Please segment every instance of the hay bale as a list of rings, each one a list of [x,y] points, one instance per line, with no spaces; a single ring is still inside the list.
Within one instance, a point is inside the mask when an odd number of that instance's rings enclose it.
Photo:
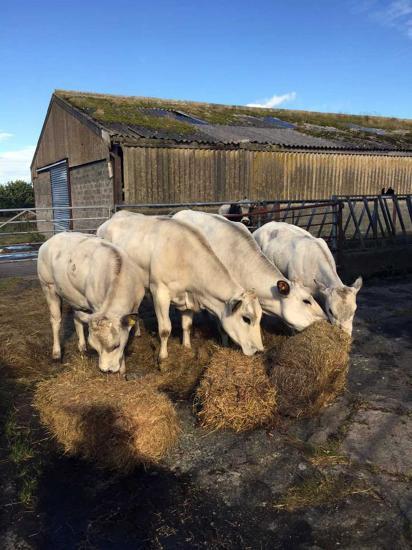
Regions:
[[[270,378],[277,390],[279,412],[284,415],[296,417],[313,415],[323,407],[331,403],[345,387],[348,368],[351,338],[341,330],[325,321],[310,325],[306,330],[287,339],[283,342],[279,349],[270,351],[266,354],[266,364],[270,371]]]
[[[271,384],[263,366],[261,357],[246,357],[240,351],[221,349],[214,354],[197,390],[195,403],[199,408],[198,416],[202,425],[212,430],[229,428],[237,432],[249,430],[269,423],[274,417],[276,410],[276,390]]]
[[[72,370],[68,370],[48,380],[39,383],[35,394],[34,405],[39,412],[41,421],[61,445],[67,453],[96,461],[101,466],[128,472],[138,463],[153,464],[159,462],[176,442],[180,431],[177,414],[173,405],[165,395],[157,391],[149,384],[145,384],[140,380],[127,382],[123,379],[99,374],[89,368],[79,368]]]

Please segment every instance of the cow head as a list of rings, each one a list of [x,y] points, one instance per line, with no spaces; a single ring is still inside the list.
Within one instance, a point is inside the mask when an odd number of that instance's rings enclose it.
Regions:
[[[92,348],[96,350],[99,356],[99,367],[102,372],[116,372],[125,373],[125,367],[124,350],[128,340],[130,330],[136,321],[136,315],[132,314],[119,317],[112,317],[108,318],[98,314],[89,314],[82,312],[76,312],[77,318],[83,322],[88,324],[89,331],[88,338],[88,342]]]
[[[251,225],[251,221],[250,214],[252,209],[252,205],[251,204],[246,197],[241,201],[238,202],[241,216],[240,222],[246,226],[250,226]]]
[[[283,280],[278,280],[275,292],[279,294],[281,308],[280,315],[289,326],[297,331],[301,331],[316,321],[325,320],[326,317],[319,304],[314,299],[306,288],[300,282]]]
[[[250,210],[250,203],[247,199],[243,199],[245,200],[230,204],[228,212],[227,211],[229,221],[238,221],[243,224],[247,226],[251,225],[251,220],[249,216]]]
[[[330,323],[337,326],[350,335],[352,334],[354,316],[357,308],[356,298],[357,294],[361,288],[363,283],[362,277],[358,277],[352,286],[328,287],[321,283],[315,280],[317,286],[324,298],[325,310]]]
[[[227,302],[221,320],[224,329],[234,342],[235,342],[241,347],[244,354],[250,356],[259,351],[263,351],[263,345],[261,336],[260,325],[262,310],[255,293],[253,290],[247,290],[239,296],[235,297]]]

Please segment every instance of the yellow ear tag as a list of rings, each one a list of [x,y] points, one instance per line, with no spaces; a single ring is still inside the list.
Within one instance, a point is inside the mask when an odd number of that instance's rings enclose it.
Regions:
[[[133,318],[131,316],[128,320],[128,322],[129,326],[133,327],[136,323],[136,320]]]

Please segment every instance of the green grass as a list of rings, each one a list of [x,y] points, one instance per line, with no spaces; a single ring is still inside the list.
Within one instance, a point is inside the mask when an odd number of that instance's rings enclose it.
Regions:
[[[279,509],[285,509],[291,512],[318,506],[334,504],[347,498],[347,497],[359,494],[374,494],[372,489],[359,481],[348,481],[343,475],[333,476],[335,477],[316,474],[313,477],[306,479],[295,485],[291,486],[281,500],[274,506]]]
[[[157,117],[148,115],[139,110],[140,105],[134,103],[126,100],[112,101],[105,99],[97,98],[71,97],[70,102],[75,106],[87,113],[98,121],[111,123],[115,122],[135,125],[155,130],[160,130],[172,133],[186,134],[194,132],[193,127],[190,125],[168,117]]]
[[[336,439],[329,441],[323,445],[317,446],[311,446],[306,449],[306,452],[309,462],[313,465],[320,468],[339,464],[348,464],[349,460],[347,456],[342,453],[340,449],[340,442]]]
[[[0,246],[28,243],[33,243],[43,242],[47,239],[44,235],[37,233],[21,234],[7,235],[3,235],[2,236],[0,232]]]
[[[330,126],[348,130],[348,124],[356,124],[360,126],[378,128],[386,130],[404,130],[412,133],[412,120],[368,115],[355,115],[339,113],[325,113],[295,110],[279,109],[266,109],[237,106],[157,99],[152,98],[127,97],[59,91],[56,93],[76,106],[95,116],[99,120],[110,122],[123,122],[142,125],[155,124],[163,125],[171,123],[174,127],[178,122],[168,122],[163,118],[148,117],[154,120],[145,121],[145,116],[135,110],[140,107],[155,107],[180,111],[214,124],[241,124],[237,115],[261,116],[273,116],[298,125],[306,123],[321,126]]]
[[[16,482],[18,489],[18,497],[21,504],[28,508],[32,508],[35,502],[39,476],[41,473],[41,458],[34,445],[34,435],[29,424],[20,425],[18,419],[18,411],[14,410],[10,407],[9,412],[4,424],[4,432],[8,454],[8,460],[14,465]]]
[[[11,292],[15,291],[18,287],[21,281],[21,278],[17,277],[5,277],[0,279],[0,292]]]
[[[37,231],[37,227],[35,222],[22,220],[20,223],[6,224],[0,230],[0,246],[10,245],[24,243],[29,243],[44,242],[47,238],[42,234]],[[3,216],[0,219],[0,224],[7,222],[7,218]],[[12,233],[6,235],[3,233]]]

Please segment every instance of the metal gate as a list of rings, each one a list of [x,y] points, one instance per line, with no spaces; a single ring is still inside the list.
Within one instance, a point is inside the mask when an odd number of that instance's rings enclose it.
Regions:
[[[70,218],[71,218],[69,209],[70,205],[69,189],[68,184],[68,171],[67,162],[65,161],[50,168],[50,175],[52,194],[53,216],[54,229],[56,232],[68,230],[70,229]]]

